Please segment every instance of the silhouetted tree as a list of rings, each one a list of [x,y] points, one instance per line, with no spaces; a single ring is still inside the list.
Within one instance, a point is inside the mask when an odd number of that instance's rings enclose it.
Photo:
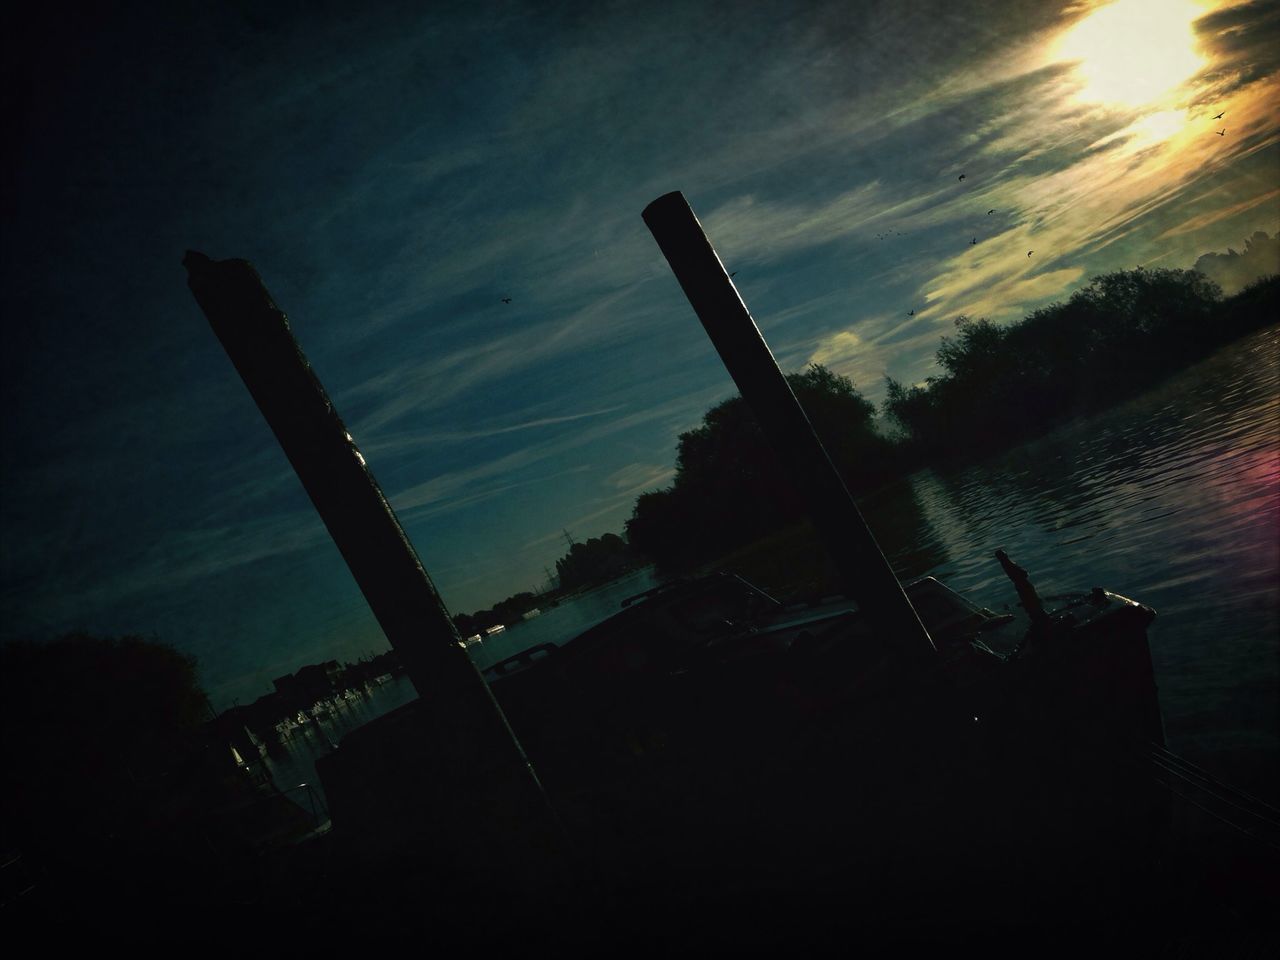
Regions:
[[[44,899],[54,910],[89,911],[144,896],[156,901],[194,903],[211,885],[234,881],[244,893],[252,885],[245,819],[219,818],[227,809],[263,810],[253,805],[261,796],[232,758],[229,746],[208,724],[209,708],[197,681],[195,660],[163,644],[138,637],[102,638],[76,634],[45,643],[13,642],[0,647],[0,737],[4,758],[3,849],[39,866],[45,877],[31,899]],[[291,816],[302,812],[286,803]]]
[[[1140,268],[1098,276],[1066,301],[1037,310],[1015,324],[999,325],[985,318],[959,317],[954,334],[942,338],[936,357],[940,373],[910,387],[888,377],[883,413],[898,432],[892,444],[874,430],[873,408],[847,380],[818,365],[786,377],[851,491],[866,491],[907,470],[944,458],[985,454],[1131,394],[1232,339],[1270,322],[1277,313],[1280,278],[1263,279],[1225,301],[1217,284],[1195,271]],[[636,501],[625,530],[632,545],[671,571],[689,567],[756,539],[799,516],[800,505],[790,483],[740,396],[709,409],[698,427],[679,436],[675,479],[668,489],[644,492]]]
[[[942,456],[985,453],[1129,395],[1235,337],[1267,322],[1275,310],[1275,281],[1224,301],[1217,285],[1196,271],[1139,268],[1098,276],[1064,303],[1051,304],[1006,327],[961,316],[954,336],[944,337],[935,357],[942,373],[910,388],[890,379],[883,411],[899,428],[917,464]]]
[[[584,542],[574,543],[566,555],[557,561],[556,568],[561,590],[570,590],[605,582],[614,578],[634,566],[636,559],[627,542],[616,534],[607,533],[598,538],[592,538]]]
[[[698,427],[678,437],[675,480],[668,490],[647,492],[639,497],[626,528],[630,543],[668,568],[679,568],[750,541],[800,516],[803,508],[784,467],[770,447],[743,398],[737,395],[709,409]],[[862,489],[885,480],[892,472],[890,444],[873,429],[875,407],[860,395],[850,380],[816,363],[804,371],[787,375],[787,380],[832,459],[852,489]]]

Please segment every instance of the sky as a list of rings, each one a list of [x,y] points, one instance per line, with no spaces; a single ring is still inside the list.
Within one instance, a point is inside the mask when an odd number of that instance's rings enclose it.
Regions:
[[[650,200],[675,189],[687,196],[785,371],[824,362],[878,403],[886,375],[913,384],[936,372],[933,352],[961,314],[1008,322],[1069,295],[1100,273],[1139,266],[1204,269],[1229,291],[1280,267],[1280,3],[1219,0],[958,0],[749,3],[195,3],[175,1],[160,19],[105,10],[47,11],[6,31],[4,226],[0,639],[51,637],[70,630],[155,636],[195,656],[214,702],[248,701],[306,662],[353,659],[388,646],[291,468],[186,287],[185,250],[254,263],[376,475],[451,612],[472,612],[518,591],[542,587],[570,532],[577,540],[621,530],[637,495],[672,481],[676,438],[734,388],[639,216]]]

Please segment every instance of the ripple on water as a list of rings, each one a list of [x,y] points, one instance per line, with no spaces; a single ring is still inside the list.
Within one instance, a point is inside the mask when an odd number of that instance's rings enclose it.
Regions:
[[[1014,602],[1011,588],[990,554],[1004,546],[1046,594],[1101,584],[1144,601],[1160,612],[1150,634],[1171,748],[1274,801],[1280,796],[1280,326],[1234,344],[1148,393],[1088,421],[1078,421],[1007,454],[955,471],[923,471],[909,479],[921,516],[914,549],[930,545],[942,554],[929,572],[990,607]]]

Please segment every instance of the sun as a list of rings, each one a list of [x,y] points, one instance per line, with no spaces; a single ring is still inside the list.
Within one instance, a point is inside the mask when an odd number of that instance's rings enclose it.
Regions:
[[[1195,0],[1116,0],[1099,6],[1067,30],[1054,42],[1051,60],[1076,62],[1081,86],[1077,93],[1079,100],[1136,109],[1159,103],[1166,95],[1197,73],[1206,63],[1197,49],[1193,23],[1205,11]]]

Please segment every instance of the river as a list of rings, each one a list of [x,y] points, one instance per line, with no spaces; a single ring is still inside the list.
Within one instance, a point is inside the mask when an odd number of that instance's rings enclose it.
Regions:
[[[861,504],[894,567],[904,576],[930,574],[989,607],[1017,602],[993,554],[1001,546],[1026,569],[1042,595],[1103,586],[1151,606],[1158,612],[1149,634],[1169,749],[1273,804],[1280,800],[1280,327],[1273,327],[1236,342],[1135,399],[977,464],[952,470],[925,470]]]
[[[322,804],[325,799],[315,769],[316,760],[333,749],[347,732],[414,699],[417,694],[406,676],[398,676],[340,705],[337,710],[297,729],[284,742],[271,742],[264,762],[274,781],[281,789],[294,789],[303,783],[315,789],[317,801]],[[469,649],[472,659],[481,668],[529,647],[569,639],[616,612],[624,599],[651,588],[656,582],[649,567],[576,596],[529,619],[516,624]],[[311,799],[304,789],[290,794],[300,805],[307,806]]]
[[[1017,601],[992,553],[1001,546],[1028,572],[1043,595],[1102,586],[1155,607],[1158,614],[1149,634],[1170,749],[1272,804],[1280,802],[1280,327],[1272,327],[1233,344],[1135,399],[982,462],[952,469],[922,471],[860,502],[862,509],[894,567],[904,579],[931,574],[980,604],[997,608]],[[537,643],[568,639],[617,610],[621,600],[653,585],[651,573],[645,570],[561,604],[471,649],[481,667]],[[314,760],[347,730],[412,698],[412,687],[403,678],[386,685],[289,744],[272,769],[280,786],[314,780]]]

